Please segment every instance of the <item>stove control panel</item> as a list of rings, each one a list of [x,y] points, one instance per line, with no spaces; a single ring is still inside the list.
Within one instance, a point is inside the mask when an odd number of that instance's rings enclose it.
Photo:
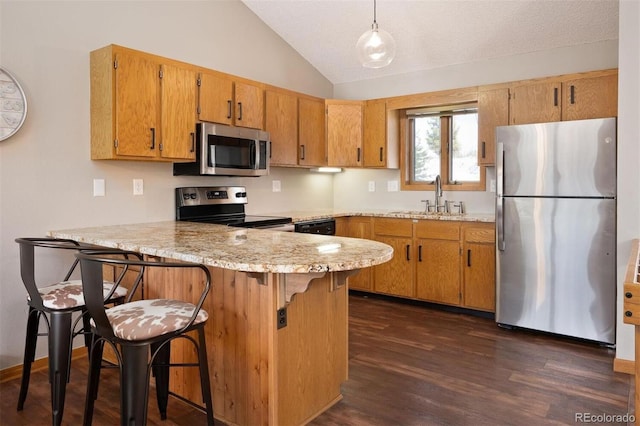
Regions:
[[[248,200],[245,187],[186,187],[176,188],[176,207],[195,206],[201,205],[222,204],[247,204]]]

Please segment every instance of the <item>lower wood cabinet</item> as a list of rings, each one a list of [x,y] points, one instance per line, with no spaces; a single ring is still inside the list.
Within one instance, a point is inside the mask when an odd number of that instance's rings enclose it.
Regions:
[[[336,235],[371,239],[385,243],[394,248],[394,256],[389,262],[364,270],[349,279],[349,288],[364,291],[449,305],[490,312],[495,312],[495,224],[491,223],[371,217],[343,217],[336,220]]]
[[[372,239],[372,217],[351,216],[353,217],[342,217],[336,218],[336,235],[341,236],[365,239]],[[348,278],[348,285],[350,289],[372,291],[372,268],[363,268],[356,274]]]
[[[461,301],[460,278],[460,222],[422,221],[415,221],[414,226],[414,232],[418,249],[416,268],[416,298],[433,302],[454,305],[459,305]]]
[[[495,304],[496,292],[495,233],[494,224],[475,223],[462,225],[463,241],[463,305],[469,308],[487,311],[495,312]]]

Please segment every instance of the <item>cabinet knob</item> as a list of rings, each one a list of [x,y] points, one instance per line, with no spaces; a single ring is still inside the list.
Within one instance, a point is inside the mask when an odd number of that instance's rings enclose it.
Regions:
[[[630,292],[626,292],[625,295],[626,298],[632,298],[632,293]]]
[[[632,312],[630,311],[626,311],[625,314],[626,317],[632,317]]]

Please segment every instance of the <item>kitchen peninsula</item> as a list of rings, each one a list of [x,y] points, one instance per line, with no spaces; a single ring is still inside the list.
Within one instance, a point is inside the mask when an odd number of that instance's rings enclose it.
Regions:
[[[204,307],[211,317],[206,331],[215,417],[230,425],[296,425],[306,423],[341,399],[340,385],[348,378],[348,320],[347,278],[358,270],[386,262],[393,257],[393,249],[388,245],[370,240],[237,228],[218,225],[171,221],[164,222],[50,231],[51,236],[71,239],[100,246],[137,251],[145,256],[201,263],[209,266],[212,273],[212,288]],[[171,391],[200,405],[197,372],[175,370],[171,377]],[[189,289],[177,282],[165,287],[162,281],[144,282],[145,297],[171,296],[172,292],[183,295]],[[172,348],[172,361],[190,360],[189,354]]]

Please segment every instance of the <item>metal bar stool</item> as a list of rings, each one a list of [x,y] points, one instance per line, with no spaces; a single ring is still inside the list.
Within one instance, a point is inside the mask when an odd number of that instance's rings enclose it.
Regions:
[[[29,386],[31,367],[35,357],[37,338],[41,336],[48,336],[48,362],[51,391],[52,423],[57,426],[61,424],[63,415],[66,387],[69,377],[73,339],[78,335],[84,334],[86,347],[89,348],[91,341],[91,335],[88,316],[83,295],[81,280],[69,280],[78,264],[78,259],[74,258],[64,278],[59,282],[42,286],[36,284],[35,257],[36,248],[58,250],[70,250],[74,252],[84,249],[95,249],[95,247],[81,244],[71,239],[43,238],[18,238],[14,240],[19,244],[21,277],[28,294],[27,300],[29,308],[20,393],[18,398],[17,411],[23,410]],[[111,303],[123,302],[127,289],[101,279],[101,286],[103,298]],[[47,327],[47,333],[39,333],[39,323],[43,318]],[[73,313],[81,313],[74,321]],[[78,329],[78,322],[82,320],[82,327]]]
[[[105,342],[111,346],[118,360],[120,371],[121,425],[146,425],[150,375],[155,376],[158,405],[162,419],[166,419],[169,384],[169,368],[176,366],[199,367],[202,398],[206,409],[207,425],[213,425],[213,409],[204,329],[209,314],[201,308],[210,289],[211,276],[209,271],[204,265],[191,263],[145,261],[125,258],[127,252],[114,252],[106,250],[80,252],[75,256],[80,260],[83,289],[87,308],[91,316],[91,324],[94,340],[90,349],[90,364],[83,424],[91,425],[100,373],[100,363]],[[109,308],[105,307],[100,289],[104,264],[124,267],[137,266],[146,283],[156,272],[170,278],[177,270],[192,271],[181,275],[194,281],[187,283],[179,283],[192,290],[196,304],[187,301],[168,299],[132,300],[136,289],[132,287],[125,303]],[[198,359],[198,363],[170,363],[170,345],[174,339],[184,339],[193,344]],[[187,333],[196,330],[197,340]],[[174,284],[167,279],[165,283],[169,286]]]

